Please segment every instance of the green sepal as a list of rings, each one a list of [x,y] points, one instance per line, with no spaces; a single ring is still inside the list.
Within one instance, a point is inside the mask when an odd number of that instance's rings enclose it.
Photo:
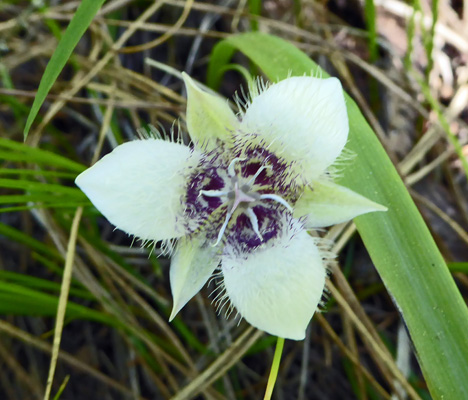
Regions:
[[[229,143],[231,140],[232,134],[237,128],[238,124],[238,120],[225,99],[209,93],[198,86],[186,73],[182,73],[183,78],[187,89],[187,128],[192,140],[198,145],[207,150],[215,149],[217,139]]]
[[[306,226],[309,228],[316,228],[329,226],[347,221],[357,216],[371,212],[380,211],[386,211],[387,208],[370,200],[363,196],[343,186],[338,185],[330,181],[322,180],[313,181],[306,189],[304,193],[294,206],[294,218],[306,217]]]
[[[170,281],[173,300],[173,308],[169,321],[173,320],[177,314],[194,295],[199,292],[211,276],[218,265],[220,261],[218,253],[218,249],[210,245],[203,245],[204,239],[199,236],[190,237],[186,236],[179,240],[175,251],[172,257],[170,269]]]

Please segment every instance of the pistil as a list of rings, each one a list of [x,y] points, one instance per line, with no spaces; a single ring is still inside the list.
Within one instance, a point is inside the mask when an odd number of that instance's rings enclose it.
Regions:
[[[214,197],[224,198],[224,204],[230,203],[225,220],[219,231],[216,242],[212,246],[217,246],[221,240],[234,213],[242,204],[245,208],[245,214],[251,223],[252,229],[259,239],[263,242],[263,237],[260,231],[258,218],[252,207],[254,203],[260,203],[261,200],[272,200],[282,205],[292,213],[293,209],[288,202],[278,195],[274,194],[258,194],[252,187],[256,179],[260,173],[270,167],[261,166],[254,175],[250,178],[246,184],[240,185],[239,178],[236,174],[235,169],[235,164],[239,161],[243,160],[239,158],[235,158],[231,162],[228,167],[227,171],[233,185],[232,189],[227,191],[217,190],[200,190],[199,196]]]

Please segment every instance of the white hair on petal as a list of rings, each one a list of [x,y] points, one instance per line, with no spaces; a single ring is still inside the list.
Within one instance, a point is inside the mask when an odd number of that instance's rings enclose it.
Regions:
[[[335,161],[326,171],[323,176],[330,181],[336,181],[342,177],[342,170],[349,166],[357,156],[355,152],[345,147]]]
[[[168,256],[168,257],[172,255],[175,249],[175,246],[177,241],[173,239],[165,239],[167,240],[162,240],[160,246],[160,251],[158,255],[159,256]],[[156,245],[154,241],[153,246],[154,249]]]
[[[323,72],[322,68],[318,67],[316,71],[315,70],[315,74],[313,70],[311,73],[311,76],[321,79],[323,79]]]
[[[210,294],[210,297],[216,294],[214,298],[212,299],[212,303],[214,306],[218,315],[221,315],[224,309],[224,315],[225,319],[229,319],[235,308],[230,299],[228,295],[225,287],[221,268],[218,266],[218,272],[214,273],[208,282],[208,286],[214,281],[215,287]],[[236,315],[237,317],[238,311]]]
[[[317,312],[322,312],[320,313],[327,311],[326,308],[326,303],[329,301],[331,294],[326,284],[326,282],[323,290],[322,297],[317,306]],[[327,275],[328,277],[328,272]]]
[[[141,127],[137,129],[137,134],[140,140],[146,140],[151,139],[164,140],[179,144],[183,144],[183,129],[182,131],[180,120],[176,119],[173,123],[168,134],[164,126],[159,122],[157,122],[158,128],[151,124]]]
[[[150,250],[148,258],[152,256],[153,253],[156,253],[156,243],[155,241],[151,241],[149,244]],[[163,255],[163,252],[159,252],[161,253],[157,254],[158,258],[161,255]]]
[[[211,293],[208,295],[211,296],[215,293],[220,289],[219,286],[222,285],[222,281],[221,283],[217,282],[219,280],[223,281],[222,280],[222,271],[220,266],[218,266],[213,273],[207,283],[207,286],[209,286],[213,283],[215,286]]]
[[[217,299],[213,302],[216,310],[217,315],[221,315],[223,309],[225,305],[229,303],[230,300],[228,295],[223,285],[223,289],[216,298]]]
[[[137,134],[138,138],[144,140],[144,139],[148,139],[149,135],[148,134],[148,130],[147,132],[146,127],[139,127],[141,128],[137,128]]]
[[[326,277],[329,278],[332,272],[331,264],[336,263],[336,254],[330,250],[334,243],[332,240],[326,239],[319,236],[314,235],[318,231],[311,231],[314,236],[315,243],[319,250],[320,255],[323,261],[323,265],[325,268]],[[325,306],[330,296],[330,292],[328,288],[325,279],[325,284],[323,292],[321,299],[318,304],[317,309],[320,312],[325,311]]]
[[[134,244],[137,239],[135,236],[132,236],[132,240],[130,246],[131,247],[133,247]],[[115,230],[118,228],[113,229]]]
[[[262,77],[258,76],[249,84],[247,93],[242,85],[240,88],[240,94],[237,90],[233,97],[233,99],[238,109],[238,112],[240,116],[244,115],[246,111],[252,102],[255,97],[257,97],[269,88],[273,84]]]
[[[253,82],[255,86],[251,92],[250,101],[251,101],[256,97],[261,94],[269,88],[272,84],[270,81],[266,80],[262,77],[258,76]]]
[[[183,131],[181,127],[180,119],[176,119],[173,123],[170,130],[170,136],[165,138],[168,140],[174,143],[180,144],[184,144]]]
[[[211,291],[209,295],[210,297],[214,295],[212,299],[212,304],[214,304],[216,308],[218,303],[218,302],[223,300],[226,295],[226,291],[224,285],[220,282],[216,283],[215,284],[215,288]],[[210,279],[209,283],[210,285],[212,281],[213,283],[213,279]]]
[[[240,315],[238,311],[236,309],[232,303],[233,302],[229,302],[229,304],[225,312],[225,319],[229,319],[234,311],[236,311],[234,318],[237,318],[238,315]]]
[[[177,240],[178,239],[166,239],[161,241],[159,250],[156,247],[159,242],[154,240],[148,239],[144,240],[134,236],[132,240],[132,247],[136,240],[140,240],[140,248],[145,249],[149,249],[148,258],[155,254],[156,257],[166,256],[169,257],[173,254]]]
[[[240,94],[238,90],[234,93],[233,100],[238,110],[238,114],[242,116],[245,112],[250,102],[249,94],[246,94],[242,85],[240,88]]]
[[[137,134],[139,138],[139,139],[143,140],[152,139],[163,139],[162,131],[165,135],[165,131],[164,128],[160,122],[158,122],[158,125],[160,129],[159,131],[154,125],[150,124],[141,127],[137,129]]]
[[[217,303],[220,299],[226,295],[226,292],[225,287],[223,281],[223,277],[221,268],[218,264],[218,266],[215,270],[215,271],[211,276],[207,283],[207,286],[210,286],[212,283],[214,286],[213,290],[209,293],[209,297],[215,296],[212,299],[212,303],[217,304]]]
[[[332,165],[334,166],[343,167],[348,166],[356,157],[357,156],[355,152],[346,147],[344,147],[342,151],[335,161]]]

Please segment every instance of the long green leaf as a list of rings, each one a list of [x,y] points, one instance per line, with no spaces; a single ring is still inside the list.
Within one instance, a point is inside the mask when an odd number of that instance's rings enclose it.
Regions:
[[[353,163],[342,171],[342,184],[388,207],[388,212],[368,214],[355,219],[356,225],[382,279],[402,314],[410,332],[422,370],[434,399],[468,399],[468,348],[467,344],[468,324],[468,310],[431,235],[396,170],[353,100],[346,96],[350,124],[349,149],[358,154]],[[318,71],[318,66],[304,54],[292,45],[279,38],[259,33],[248,33],[227,39],[219,43],[212,52],[208,73],[208,83],[213,87],[220,83],[222,67],[227,64],[235,51],[240,50],[258,66],[273,82],[285,78],[290,74],[295,75],[311,74]]]
[[[55,316],[57,309],[58,297],[36,290],[10,282],[5,282],[0,280],[0,315],[30,315]],[[72,318],[91,320],[107,324],[112,326],[121,327],[122,323],[114,317],[70,301],[67,304],[67,317]]]
[[[31,126],[38,112],[52,86],[68,60],[73,50],[84,33],[89,26],[91,22],[105,0],[82,0],[82,1],[52,56],[46,68],[42,78],[34,101],[29,114],[24,131],[24,138],[26,139]]]
[[[0,138],[0,159],[14,161],[20,161],[43,164],[60,168],[62,168],[79,173],[84,171],[87,168],[83,165],[68,159],[66,157],[53,153],[49,151],[34,147],[31,147],[26,144],[3,138]]]
[[[57,195],[67,195],[75,199],[86,200],[85,196],[82,193],[79,189],[72,187],[65,186],[57,184],[50,184],[46,183],[23,180],[7,179],[0,179],[0,187],[14,189],[20,189],[37,192],[46,192],[51,193]]]
[[[20,230],[13,227],[0,222],[0,235],[5,237],[16,242],[47,257],[47,259],[57,260],[61,262],[63,259],[61,255],[54,249],[49,247],[38,240]]]
[[[37,177],[35,176],[48,177],[64,178],[74,180],[78,174],[74,173],[62,172],[34,169],[10,168],[0,168],[0,176],[5,175],[9,176],[12,175],[20,175],[23,177],[28,176]]]
[[[0,281],[4,282],[9,283],[9,282],[32,289],[43,291],[49,291],[55,293],[60,293],[60,283],[50,281],[50,280],[40,278],[26,274],[17,273],[12,271],[0,270]],[[85,290],[77,288],[80,284],[73,280],[73,284],[70,290],[70,294],[84,299],[90,300],[94,300],[95,298],[91,293]]]

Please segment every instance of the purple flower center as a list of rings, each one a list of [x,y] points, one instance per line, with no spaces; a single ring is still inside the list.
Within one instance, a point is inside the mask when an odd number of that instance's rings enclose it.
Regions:
[[[227,160],[224,149],[216,150],[204,156],[189,180],[186,197],[186,214],[191,221],[196,221],[197,228],[191,232],[203,231],[211,245],[216,246],[221,243],[230,245],[243,252],[249,251],[278,236],[282,230],[285,220],[284,215],[292,215],[292,206],[297,200],[297,189],[290,183],[290,166],[262,147],[249,146],[231,154],[233,158]]]

